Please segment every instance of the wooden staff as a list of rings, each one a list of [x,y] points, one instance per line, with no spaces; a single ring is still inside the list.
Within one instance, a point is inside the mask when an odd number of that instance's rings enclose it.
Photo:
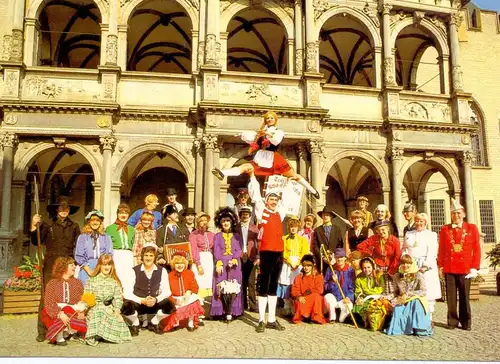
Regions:
[[[332,277],[334,281],[337,285],[342,296],[343,300],[347,299],[346,298],[343,291],[341,286],[337,278],[334,270],[332,266],[328,260],[328,264],[332,272]],[[346,304],[347,309],[354,324],[356,328],[359,328],[348,304]],[[322,253],[327,257],[328,257],[328,253],[325,248],[324,245],[321,245]]]
[[[37,252],[38,258],[41,277],[41,299],[43,301],[45,284],[44,283],[44,269],[43,271],[44,261],[41,240],[39,223],[36,224],[37,240]],[[36,214],[39,216],[39,208],[40,204],[39,199],[39,194],[37,180],[36,176],[34,176],[34,198]]]

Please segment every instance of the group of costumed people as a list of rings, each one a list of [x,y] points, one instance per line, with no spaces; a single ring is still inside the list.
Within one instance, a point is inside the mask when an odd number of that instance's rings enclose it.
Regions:
[[[242,139],[250,144],[249,152],[256,153],[253,162],[227,170],[214,169],[213,173],[219,178],[247,173],[250,178],[248,189],[239,189],[236,206],[220,208],[213,217],[216,233],[209,230],[212,218],[209,214],[184,207],[177,200],[177,191],[168,188],[166,205],[158,212],[159,198],[152,194],[145,197],[145,206],[132,214],[127,204],[119,204],[116,222],[104,228],[104,215],[95,209],[86,215],[83,230],[68,217],[79,208],[64,202],[47,207],[53,219],[43,222],[39,214],[32,218],[31,241],[38,245],[37,230],[45,250],[43,265],[44,290],[40,308],[37,340],[66,346],[68,338],[76,337],[93,346],[102,341],[120,343],[129,341],[144,329],[160,334],[182,328],[191,332],[204,325],[206,311],[213,318],[229,323],[247,310],[260,314],[256,332],[263,332],[267,329],[285,330],[276,317],[278,299],[283,301],[283,316],[296,323],[306,320],[318,323],[343,322],[350,316],[354,323],[359,319],[367,327],[381,329],[387,317],[386,332],[391,335],[405,334],[432,335],[432,315],[436,299],[441,297],[439,274],[446,278],[449,328],[471,329],[469,296],[470,279],[476,275],[480,260],[479,235],[475,225],[464,222],[465,210],[454,200],[451,213],[453,224],[442,227],[438,249],[437,234],[427,229],[429,218],[425,213],[417,214],[414,204],[407,204],[403,212],[408,223],[404,230],[404,242],[400,244],[397,227],[391,221],[388,206],[378,205],[373,214],[368,209],[368,198],[359,196],[356,209],[350,213],[350,226],[344,233],[332,223],[337,215],[326,207],[318,213],[323,223],[316,227],[317,215],[307,214],[302,222],[295,216],[286,216],[286,207],[278,193],[267,193],[263,196],[256,176],[283,175],[302,184],[315,198],[320,196],[302,176],[296,174],[276,150],[284,135],[277,127],[277,115],[269,111],[258,132],[242,132]],[[168,245],[189,242],[189,253],[178,249],[171,255]],[[460,309],[457,313],[457,289]],[[285,217],[288,234],[283,228]]]

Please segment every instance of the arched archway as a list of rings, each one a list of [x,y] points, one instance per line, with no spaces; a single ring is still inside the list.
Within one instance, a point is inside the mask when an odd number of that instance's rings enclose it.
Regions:
[[[168,1],[155,0],[147,2],[142,2],[135,7],[128,18],[128,25],[130,29],[128,33],[127,60],[127,70],[136,71],[175,73],[188,74],[192,72],[192,37],[193,21],[186,9],[178,1]]]
[[[36,11],[38,20],[40,24],[40,42],[34,42],[39,45],[37,60],[38,65],[75,68],[96,68],[100,63],[101,33],[102,13],[97,3],[90,0],[84,0],[77,2],[73,0],[51,0],[40,4],[40,10]]]

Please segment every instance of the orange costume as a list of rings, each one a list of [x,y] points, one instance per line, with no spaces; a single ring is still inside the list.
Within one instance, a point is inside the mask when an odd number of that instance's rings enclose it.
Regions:
[[[315,274],[314,271],[311,275],[307,276],[303,273],[296,277],[293,285],[291,294],[294,299],[295,314],[292,320],[294,323],[298,323],[302,321],[302,317],[310,318],[314,321],[320,324],[325,324],[326,322],[323,315],[324,309],[323,289],[324,281],[322,274]],[[306,303],[300,303],[298,298],[302,296],[306,299]]]

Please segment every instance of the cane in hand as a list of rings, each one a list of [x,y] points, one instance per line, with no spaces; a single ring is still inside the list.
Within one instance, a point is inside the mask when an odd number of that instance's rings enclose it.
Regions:
[[[328,264],[332,272],[332,277],[334,281],[339,289],[340,293],[344,301],[347,297],[345,296],[341,286],[337,278],[334,270],[328,259]],[[353,322],[355,327],[359,328],[350,308],[348,304],[346,304],[347,309]],[[324,253],[327,258],[328,254],[323,244],[321,247],[323,250],[323,255]]]

